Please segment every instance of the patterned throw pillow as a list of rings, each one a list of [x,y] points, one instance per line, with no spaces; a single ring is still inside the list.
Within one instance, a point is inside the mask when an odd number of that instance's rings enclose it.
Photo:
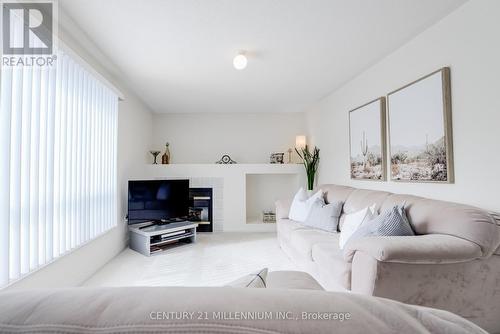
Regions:
[[[328,204],[321,198],[317,198],[313,204],[310,210],[308,217],[303,224],[312,227],[330,232],[337,232],[338,225],[343,206],[343,202],[339,201]]]
[[[244,276],[230,283],[226,284],[226,286],[235,287],[258,288],[266,288],[266,283],[268,268],[265,268],[261,270]]]
[[[380,215],[370,220],[363,223],[352,235],[349,239],[348,242],[364,237],[377,236],[411,236],[415,235],[410,223],[406,215],[404,204],[400,206],[399,205],[387,210]]]

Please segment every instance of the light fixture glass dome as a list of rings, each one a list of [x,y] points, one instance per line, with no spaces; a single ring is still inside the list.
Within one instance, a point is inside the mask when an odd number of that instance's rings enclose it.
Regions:
[[[243,53],[242,55],[241,53],[234,57],[233,61],[233,65],[235,69],[239,70],[243,70],[247,65],[247,58]]]

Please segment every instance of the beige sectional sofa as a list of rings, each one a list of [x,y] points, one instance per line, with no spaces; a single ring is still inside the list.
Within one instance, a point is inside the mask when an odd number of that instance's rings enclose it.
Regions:
[[[301,272],[269,272],[266,288],[200,287],[140,287],[47,289],[0,292],[0,333],[86,333],[90,334],[147,333],[264,334],[288,333],[292,334],[311,333],[319,334],[342,333],[348,334],[367,333],[422,333],[487,334],[476,325],[450,312],[406,304],[382,298],[326,291],[308,274]]]
[[[497,221],[485,211],[469,206],[408,195],[393,194],[388,192],[367,190],[337,185],[322,185],[326,202],[343,201],[344,205],[340,223],[341,228],[344,215],[354,212],[374,204],[379,212],[406,201],[407,213],[417,235],[408,237],[367,237],[348,243],[343,251],[338,246],[339,233],[331,233],[307,227],[287,218],[291,201],[277,201],[277,222],[278,240],[281,247],[301,269],[310,273],[328,290],[345,290],[362,294],[389,298],[411,304],[416,304],[448,310],[472,321],[491,332],[500,332],[500,227]]]

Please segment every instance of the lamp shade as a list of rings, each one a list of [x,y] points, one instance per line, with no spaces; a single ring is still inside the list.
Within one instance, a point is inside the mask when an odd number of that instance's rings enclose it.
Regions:
[[[305,148],[306,144],[306,136],[302,135],[298,135],[297,137],[296,135],[296,141],[295,145],[297,149],[300,149]]]
[[[243,54],[241,53],[234,57],[233,61],[233,65],[235,69],[239,70],[243,70],[247,65],[247,57]]]

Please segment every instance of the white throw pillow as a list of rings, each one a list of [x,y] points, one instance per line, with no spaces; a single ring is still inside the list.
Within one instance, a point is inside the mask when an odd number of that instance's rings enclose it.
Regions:
[[[316,199],[322,198],[323,194],[323,190],[320,190],[314,194],[310,197],[308,197],[307,192],[301,187],[294,197],[293,201],[290,208],[289,215],[289,219],[299,222],[304,222],[308,216],[312,206]]]
[[[356,212],[349,214],[345,214],[344,220],[340,234],[339,241],[339,245],[340,249],[343,249],[345,245],[350,238],[358,228],[362,225],[364,221],[371,220],[375,215],[375,204],[371,205],[373,206],[368,207]]]

